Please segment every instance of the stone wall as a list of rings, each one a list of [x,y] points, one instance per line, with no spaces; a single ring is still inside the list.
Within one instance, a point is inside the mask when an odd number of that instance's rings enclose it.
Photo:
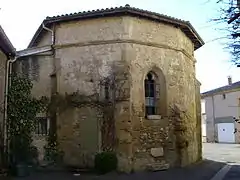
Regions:
[[[117,70],[117,73],[123,71],[128,72],[127,66],[123,54],[126,44],[122,43],[118,43],[118,41],[124,38],[127,32],[124,23],[124,18],[120,17],[114,18],[105,18],[82,21],[78,23],[65,23],[56,27],[56,58],[60,58],[60,68],[57,73],[58,81],[58,92],[63,93],[67,92],[69,93],[78,91],[78,92],[87,96],[98,93],[102,96],[101,88],[98,82],[107,77],[112,76]],[[128,123],[129,117],[129,103],[116,103],[115,124],[120,127]],[[117,142],[120,143],[116,145],[119,159],[127,153],[127,154],[131,153],[131,147],[126,147],[123,142],[125,142],[125,137],[122,137],[122,131],[126,132],[120,128],[116,130]],[[60,117],[58,120],[62,126],[69,124],[69,121],[62,121]],[[124,159],[124,163],[120,159],[120,166],[123,168],[125,163],[129,164],[129,161]],[[60,140],[65,149],[68,147],[64,141]],[[106,142],[102,142],[100,145],[104,148]],[[80,143],[79,139],[75,138],[75,143]],[[63,136],[62,132],[59,130],[59,137]],[[73,134],[68,134],[70,138]]]
[[[59,113],[57,125],[58,127],[58,138],[61,148],[64,152],[64,161],[66,165],[70,166],[86,168],[87,167],[94,167],[94,156],[96,152],[100,151],[101,147],[101,124],[103,120],[103,115],[101,109],[94,107],[88,106],[84,105],[86,106],[68,109],[63,112]]]
[[[195,162],[197,158],[196,152],[198,152],[196,129],[196,117],[195,86],[195,61],[193,55],[193,45],[189,39],[178,29],[173,27],[135,18],[129,18],[130,36],[131,38],[137,41],[135,43],[127,45],[127,60],[130,66],[131,82],[131,98],[130,102],[131,106],[131,118],[133,129],[133,165],[134,169],[145,169],[147,165],[151,164],[153,169],[158,169],[165,168],[169,165],[175,167],[179,158],[182,166]],[[165,84],[160,84],[160,88],[166,88],[166,104],[160,104],[160,106],[167,106],[165,113],[160,115],[169,117],[154,121],[144,118],[144,89],[143,84],[146,74],[152,70],[159,74],[163,74],[165,78]],[[182,119],[182,124],[186,127],[186,131],[183,135],[188,143],[187,147],[181,150],[181,157],[178,157],[179,155],[175,146],[176,140],[173,133],[174,126],[169,118],[171,114],[171,108],[175,105],[177,105],[186,112],[188,118]],[[152,148],[158,148],[163,149],[163,154],[157,158],[153,158],[150,152]],[[144,142],[147,146],[140,143],[145,135]],[[143,148],[143,153],[139,153],[138,150]],[[146,123],[153,123],[147,126]]]
[[[110,77],[117,71],[117,74],[122,71],[128,72],[126,65],[122,55],[126,45],[124,44],[107,44],[105,45],[99,45],[79,47],[63,48],[56,50],[56,56],[60,61],[60,69],[57,73],[58,81],[58,89],[57,91],[63,94],[66,92],[71,93],[78,91],[78,93],[83,94],[86,96],[90,96],[96,93],[100,95],[100,99],[104,98],[102,91],[102,87],[98,83],[105,78]],[[119,126],[124,123],[128,123],[129,119],[129,103],[120,102],[116,104],[115,123],[118,127]],[[123,153],[122,141],[125,141],[123,137],[119,137],[122,133],[120,128],[115,132],[119,143],[117,146],[117,152],[119,152],[119,158],[120,160],[124,153],[129,153],[129,151]],[[69,148],[69,145],[64,142],[66,141],[62,139],[62,136],[68,136],[68,138],[72,138],[72,134],[64,134],[59,129],[58,134],[59,138],[62,145],[63,149]],[[58,121],[61,126],[71,126],[70,120],[66,121],[63,118],[59,117]],[[71,140],[71,143],[80,143],[79,137]],[[128,83],[123,83],[122,89],[129,89]],[[104,144],[100,144],[100,146],[104,146]],[[75,152],[76,151],[80,152],[76,148]],[[130,163],[127,160],[126,163]],[[70,163],[68,159],[68,164]]]
[[[29,57],[25,57],[20,59],[14,63],[13,70],[19,74],[25,76],[27,76],[31,80],[33,84],[32,95],[38,98],[42,96],[51,97],[52,89],[53,89],[52,76],[51,76],[54,72],[53,56],[31,56]],[[40,163],[43,162],[44,154],[44,147],[46,144],[46,140],[47,136],[45,135],[41,135],[33,134],[33,145],[37,147],[39,155],[39,159]],[[39,114],[39,117],[47,117],[46,113],[42,114]]]
[[[172,26],[132,17],[122,16],[124,17],[102,18],[64,23],[55,26],[56,37],[55,54],[52,58],[39,57],[41,63],[40,68],[38,81],[34,84],[34,91],[38,95],[45,93],[49,95],[52,89],[62,94],[66,92],[71,93],[77,91],[88,96],[97,93],[102,96],[101,87],[98,82],[103,78],[107,77],[115,71],[121,72],[125,72],[129,75],[124,81],[122,88],[126,91],[127,97],[124,101],[119,102],[115,104],[115,126],[116,144],[115,146],[119,161],[119,170],[127,172],[142,170],[148,168],[153,170],[167,168],[171,166],[181,165],[182,166],[195,162],[199,156],[199,149],[197,121],[197,112],[195,80],[195,61],[193,55],[193,44],[179,29]],[[83,122],[78,115],[83,113],[80,108],[67,111],[58,116],[57,120],[58,126],[58,134],[61,146],[65,151],[65,162],[72,165],[82,164],[78,161],[80,161],[81,132],[78,131]],[[159,105],[164,107],[163,110],[156,120],[145,119],[144,79],[146,75],[150,70],[154,70],[157,74],[161,74],[163,78],[160,84],[160,89],[164,88],[164,97],[167,97]],[[181,123],[185,130],[182,134],[186,146],[179,152],[177,144],[179,134],[176,133],[174,119],[172,116],[172,108],[177,105],[186,116],[182,116]],[[46,45],[50,43],[48,34],[44,35],[38,45]],[[49,75],[53,71],[55,75],[55,79],[54,84]]]
[[[45,146],[47,142],[46,140],[47,136],[43,135],[38,135],[34,134],[33,137],[33,143],[32,143],[36,148],[37,146],[38,152],[38,159],[40,164],[44,163],[44,152],[45,154],[44,146]]]
[[[203,139],[202,132],[202,120],[201,113],[202,115],[201,108],[201,101],[200,88],[201,84],[197,79],[195,84],[196,90],[195,92],[196,96],[196,114],[197,120],[196,124],[197,132],[196,130],[197,138],[197,142],[196,140],[198,147],[198,149],[197,160],[201,160],[202,158],[202,143]]]
[[[173,47],[171,47],[171,36],[169,35],[170,42],[161,41],[162,44],[160,48],[157,44],[151,44],[145,45],[144,43],[138,42],[140,44],[129,44],[127,48],[130,58],[128,58],[130,66],[130,74],[132,75],[131,92],[131,101],[130,101],[132,108],[131,114],[133,126],[140,136],[133,137],[137,143],[140,141],[141,134],[149,134],[148,130],[144,131],[140,130],[142,126],[138,123],[141,122],[152,121],[144,118],[144,90],[143,85],[144,79],[147,73],[152,70],[161,71],[165,78],[165,84],[160,84],[160,89],[162,87],[167,89],[167,93],[165,95],[167,100],[166,104],[159,104],[167,107],[164,115],[170,115],[171,107],[177,105],[187,113],[189,118],[182,120],[187,128],[187,132],[183,135],[189,143],[187,148],[181,153],[182,157],[177,157],[178,155],[176,151],[172,151],[172,147],[175,147],[171,143],[175,143],[173,135],[164,127],[160,126],[168,137],[167,142],[163,135],[160,135],[162,141],[170,144],[170,148],[165,147],[166,156],[160,164],[162,163],[164,167],[156,167],[159,168],[163,168],[168,165],[172,166],[176,165],[177,158],[181,158],[181,165],[183,166],[192,163],[196,161],[196,157],[195,153],[198,148],[196,144],[196,128],[195,83],[195,75],[194,62],[191,51],[186,54],[183,50],[178,51]],[[137,151],[133,151],[133,155],[136,159],[134,163],[137,166],[145,166],[154,162],[158,165],[159,164],[157,159],[151,160],[149,151],[152,148],[164,147],[159,141],[150,135],[144,142],[149,145],[145,150],[145,158],[142,160],[138,158]],[[172,38],[173,44],[177,47],[181,47],[182,44],[174,44],[179,41]],[[148,35],[150,40],[158,38],[156,32],[155,36],[152,34]],[[160,134],[161,131],[152,129],[150,132]],[[171,29],[169,26],[170,32],[175,30],[176,34],[179,33],[177,29]],[[168,128],[173,128],[171,123]],[[166,154],[171,151],[171,156]],[[166,119],[162,119],[159,121],[166,121]],[[185,47],[191,47],[191,44]],[[158,36],[162,36],[160,32]],[[138,30],[138,26],[133,26],[137,28]],[[159,27],[155,27],[156,30]],[[189,40],[188,43],[192,43]],[[164,47],[165,45],[169,47]]]
[[[159,48],[167,49],[171,49],[182,52],[188,54],[192,59],[194,48],[193,44],[191,41],[181,30],[171,25],[169,25],[152,21],[147,20],[133,17],[126,17],[124,18],[125,26],[128,30],[128,34],[127,38],[133,40],[137,43],[141,42],[146,45],[152,46],[156,46]]]
[[[3,109],[4,111],[4,100],[5,84],[6,67],[6,64],[7,58],[4,53],[0,51],[0,138],[2,138],[4,130],[3,123],[4,113]],[[1,167],[2,159],[2,154],[0,154],[0,165]],[[2,150],[3,147],[2,140],[1,142],[0,140],[0,146]]]
[[[3,119],[3,115],[4,101],[4,97],[5,85],[6,65],[7,58],[4,53],[0,51],[0,122],[2,125]]]

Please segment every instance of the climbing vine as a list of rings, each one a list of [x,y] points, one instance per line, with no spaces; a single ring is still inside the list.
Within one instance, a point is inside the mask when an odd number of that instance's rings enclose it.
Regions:
[[[63,152],[60,148],[57,136],[57,125],[56,120],[59,114],[70,108],[90,106],[100,108],[104,116],[101,130],[102,132],[102,151],[113,151],[115,148],[116,139],[115,138],[115,130],[114,113],[116,108],[116,104],[121,101],[125,101],[129,96],[129,89],[124,88],[127,78],[127,73],[113,72],[112,74],[96,83],[99,88],[94,89],[96,92],[89,96],[78,91],[71,93],[62,94],[58,93],[52,94],[50,98],[46,97],[42,97],[38,99],[32,96],[31,92],[33,85],[29,79],[15,74],[11,76],[11,84],[9,88],[8,99],[8,109],[7,113],[8,123],[8,139],[10,147],[11,163],[25,162],[29,160],[32,149],[37,149],[32,147],[32,136],[35,126],[35,121],[37,114],[42,112],[47,114],[50,118],[50,127],[49,134],[47,138],[47,143],[45,147],[45,160],[55,163],[59,162],[63,156]],[[99,90],[102,88],[106,91],[103,96]]]
[[[31,82],[28,78],[19,76],[15,74],[12,74],[10,80],[10,84],[8,93],[7,115],[8,138],[11,164],[13,165],[19,163],[25,163],[29,162],[34,155],[32,150],[37,149],[32,146],[32,132],[34,131],[35,119],[37,114],[45,110],[45,107],[43,99],[38,99],[34,98],[31,94],[31,90],[33,86]]]
[[[89,106],[95,108],[97,108],[101,110],[103,114],[103,120],[101,129],[102,133],[102,151],[113,151],[115,147],[116,143],[115,134],[115,129],[114,114],[116,107],[117,102],[125,101],[129,96],[129,90],[124,87],[127,79],[127,73],[114,72],[110,75],[102,79],[98,82],[96,82],[98,87],[94,89],[94,93],[90,95],[87,95],[79,91],[71,93],[66,93],[62,94],[58,93],[52,94],[51,99],[45,100],[49,102],[46,108],[51,117],[50,136],[48,139],[48,144],[45,148],[48,155],[57,153],[49,152],[52,148],[56,152],[57,148],[53,146],[58,144],[57,140],[56,125],[56,114],[62,113],[69,108],[73,108],[77,107],[77,108]],[[101,94],[100,89],[104,89],[104,95]],[[55,157],[58,155],[51,155]]]

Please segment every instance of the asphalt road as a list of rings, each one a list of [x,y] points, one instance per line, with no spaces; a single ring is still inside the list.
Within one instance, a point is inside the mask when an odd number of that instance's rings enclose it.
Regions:
[[[43,180],[51,180],[55,179],[62,180],[113,180],[111,179],[120,180],[155,180],[161,179],[168,180],[172,180],[176,179],[181,180],[234,180],[240,180],[240,144],[217,144],[203,143],[203,159],[209,159],[202,162],[185,168],[176,169],[172,169],[167,171],[151,172],[143,172],[125,175],[111,174],[105,176],[101,176],[82,174],[78,176],[74,176],[72,173],[62,172],[41,172],[35,173],[28,177],[22,178],[5,178],[8,180]],[[1,180],[6,179],[1,177],[0,177]]]
[[[240,165],[240,144],[226,144],[208,143],[203,143],[203,156],[204,158],[216,161],[229,163],[232,164]]]
[[[230,166],[229,168],[223,168],[223,169],[220,173],[219,171],[220,176],[217,177],[217,174],[215,178],[213,176],[213,180],[240,180],[240,144],[226,144],[208,143],[204,143],[203,146],[203,157],[214,161],[223,162]]]

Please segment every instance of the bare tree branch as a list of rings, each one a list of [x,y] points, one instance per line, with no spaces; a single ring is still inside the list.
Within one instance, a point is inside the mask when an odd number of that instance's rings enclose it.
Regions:
[[[228,34],[226,36],[218,38],[209,41],[212,42],[218,40],[226,39],[227,40],[225,43],[226,48],[230,53],[232,57],[231,62],[236,65],[240,65],[240,38],[239,40],[240,34],[240,16],[239,5],[240,1],[238,0],[219,0],[216,2],[219,6],[220,4],[219,11],[219,17],[216,17],[210,20],[211,21],[218,24],[219,25],[220,24],[224,26],[224,28],[220,30],[219,28],[218,31],[222,31],[224,34]]]

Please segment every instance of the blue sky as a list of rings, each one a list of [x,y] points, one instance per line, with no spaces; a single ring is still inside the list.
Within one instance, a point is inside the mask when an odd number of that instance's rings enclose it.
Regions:
[[[237,68],[229,62],[231,58],[230,54],[224,48],[225,45],[220,41],[211,41],[217,38],[224,37],[224,33],[222,31],[216,30],[219,26],[214,23],[208,22],[211,18],[217,18],[219,6],[215,2],[217,0],[167,0],[169,1],[161,0],[149,0],[145,1],[135,0],[104,0],[100,1],[88,0],[69,0],[65,1],[53,0],[41,0],[41,3],[33,0],[0,0],[0,23],[13,44],[18,50],[26,48],[36,30],[42,21],[46,16],[50,16],[93,9],[119,6],[129,4],[132,6],[160,13],[190,21],[197,31],[199,33],[206,43],[204,46],[195,52],[195,56],[197,60],[196,69],[197,77],[202,84],[201,88],[201,92],[222,86],[227,84],[227,76],[232,76],[233,82],[240,81],[240,68]]]

